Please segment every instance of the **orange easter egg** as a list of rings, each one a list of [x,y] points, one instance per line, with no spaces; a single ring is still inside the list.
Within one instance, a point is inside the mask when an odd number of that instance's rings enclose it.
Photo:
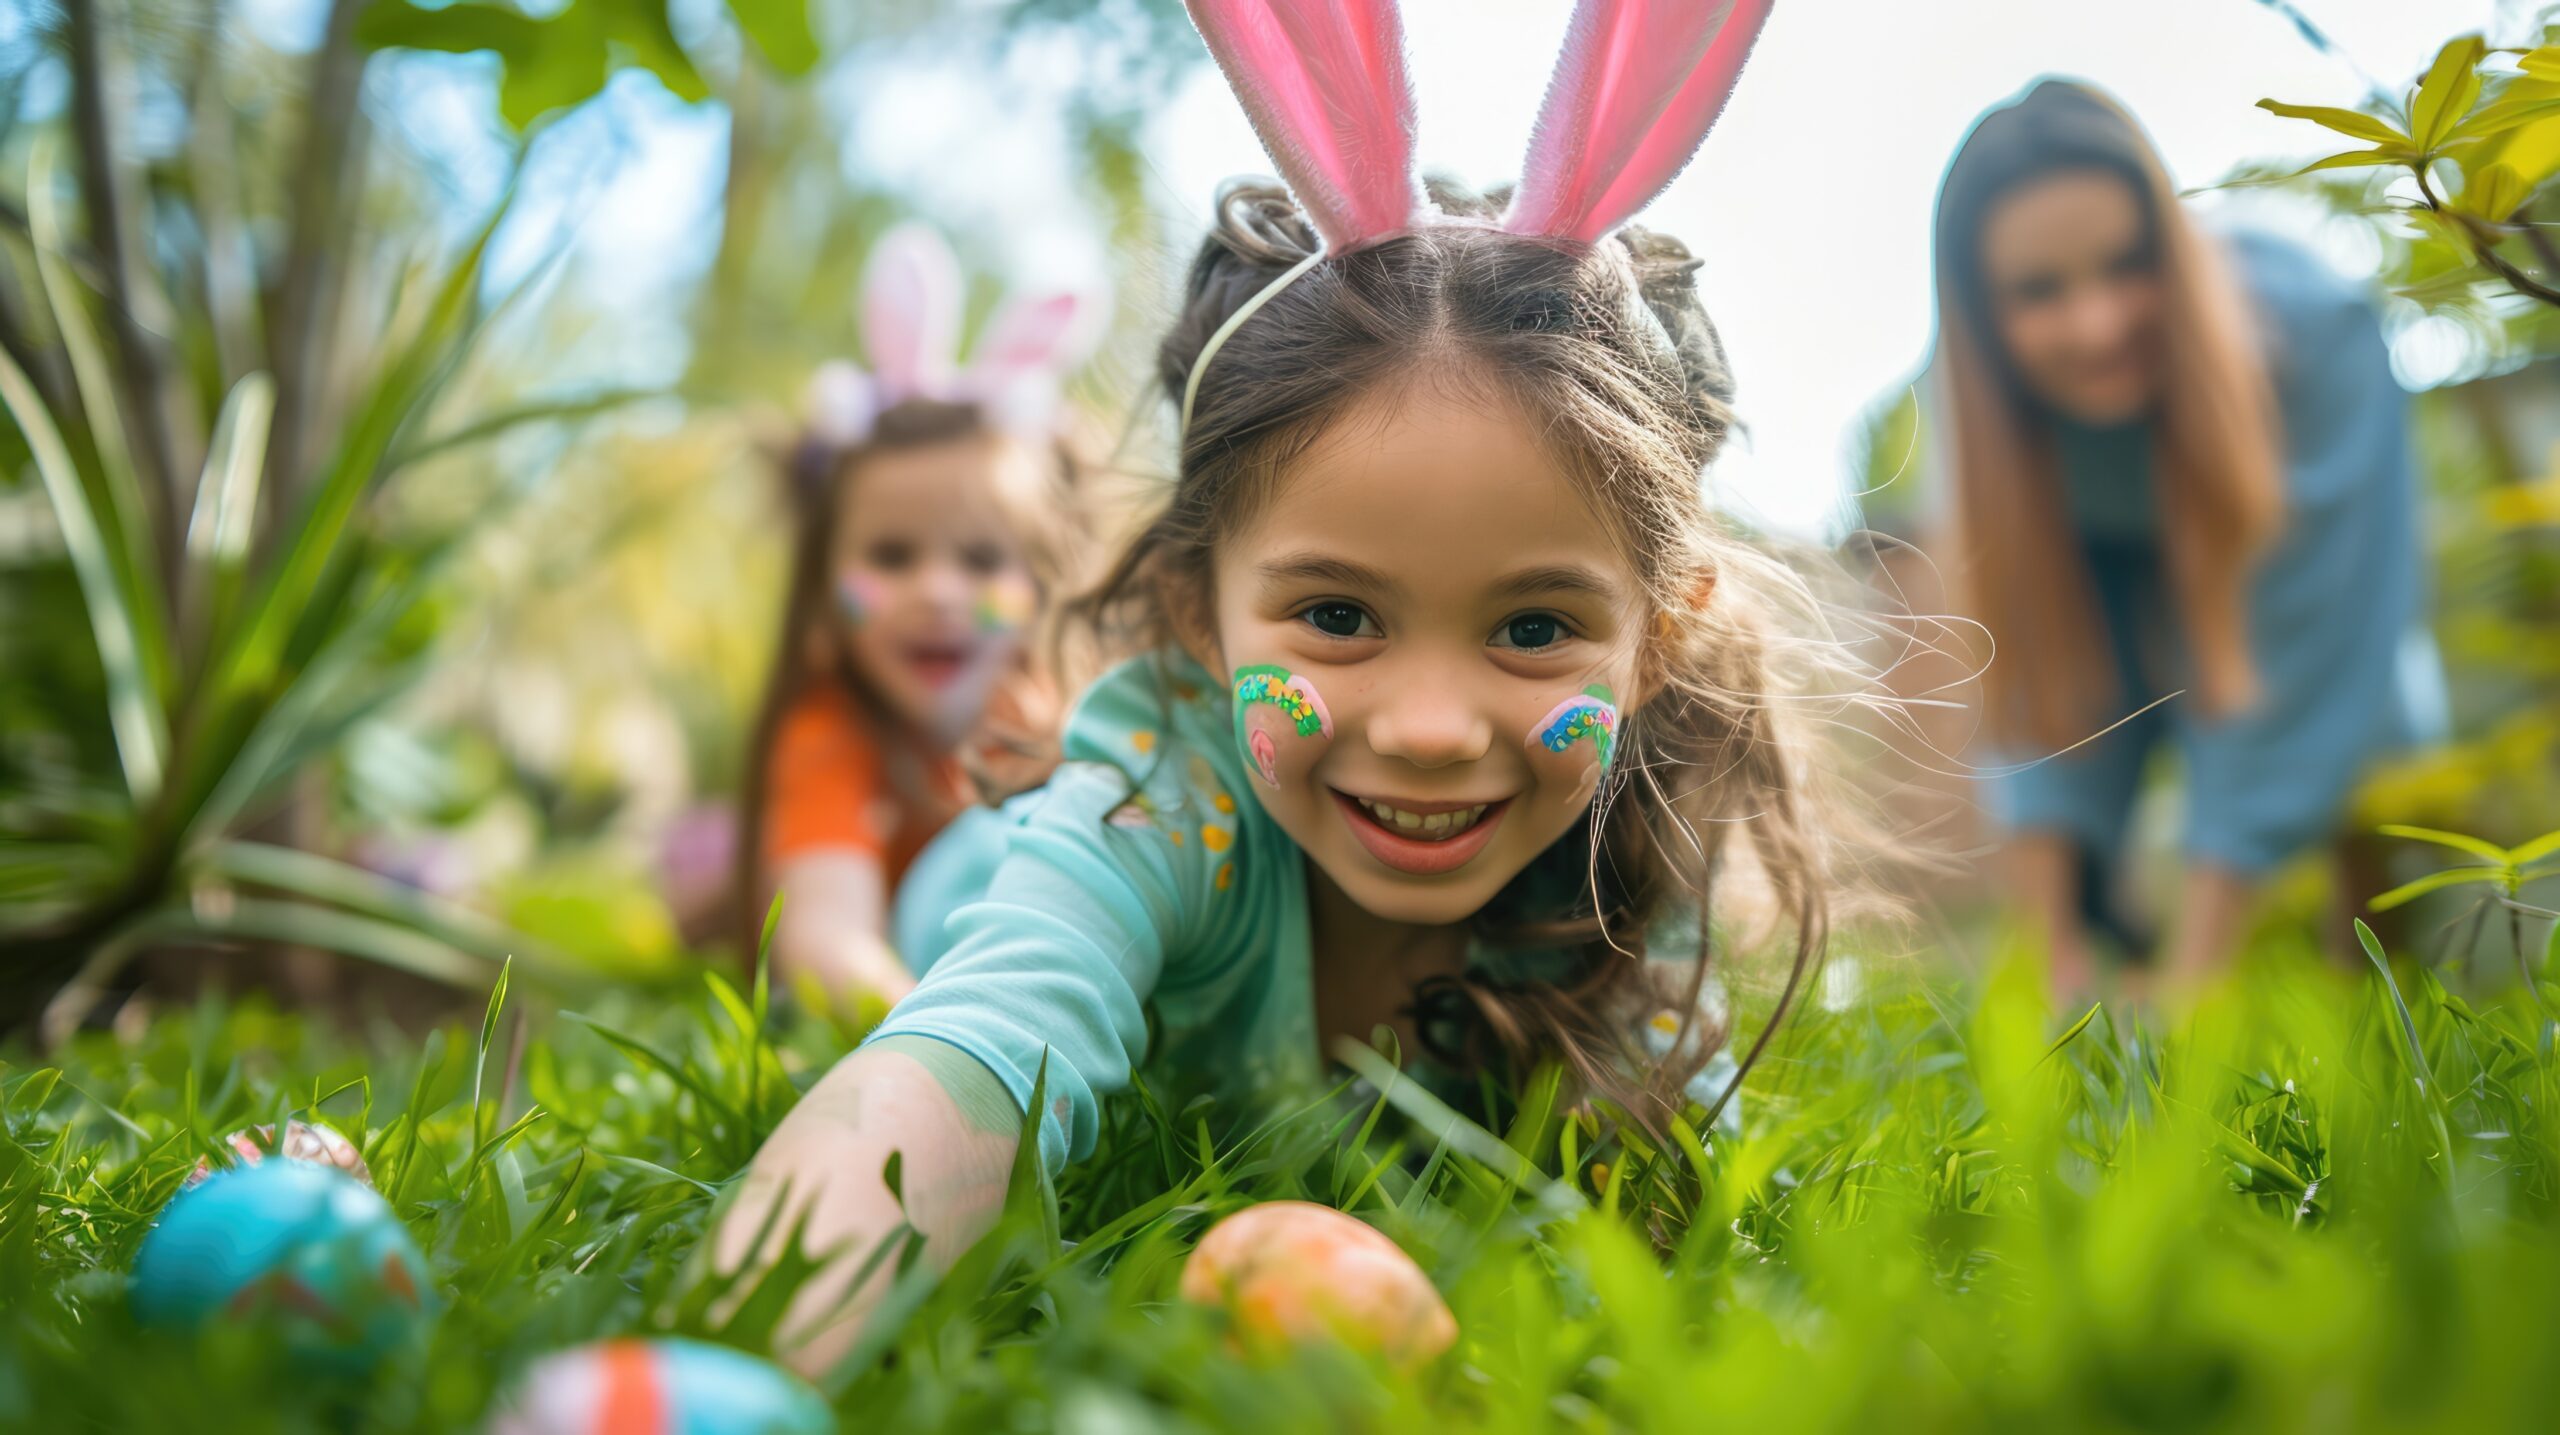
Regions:
[[[1380,1352],[1398,1364],[1419,1365],[1437,1357],[1456,1341],[1457,1323],[1428,1276],[1394,1242],[1371,1226],[1332,1208],[1306,1202],[1280,1201],[1248,1207],[1213,1226],[1189,1258],[1179,1281],[1184,1299],[1228,1310],[1245,1345],[1263,1347],[1328,1337]]]

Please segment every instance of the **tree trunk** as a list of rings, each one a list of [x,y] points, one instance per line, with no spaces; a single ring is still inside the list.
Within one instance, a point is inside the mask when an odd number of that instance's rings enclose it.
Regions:
[[[150,295],[136,223],[142,200],[137,173],[124,157],[117,125],[133,111],[130,76],[114,43],[120,26],[113,0],[70,0],[68,8],[73,120],[90,244],[99,262],[121,393],[118,403],[155,548],[164,592],[175,590],[181,552],[179,460],[172,437],[158,339],[140,319]]]
[[[352,28],[368,0],[332,0],[324,37],[315,56],[293,189],[289,238],[283,270],[274,278],[275,296],[268,325],[269,368],[276,381],[276,400],[262,485],[261,547],[272,548],[280,527],[306,492],[326,404],[325,391],[335,372],[329,342],[344,280],[343,258],[357,213],[366,146],[365,123],[359,103],[367,53],[354,44]]]

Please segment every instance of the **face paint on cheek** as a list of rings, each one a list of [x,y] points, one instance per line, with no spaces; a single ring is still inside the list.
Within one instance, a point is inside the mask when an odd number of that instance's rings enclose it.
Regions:
[[[1294,752],[1310,739],[1330,739],[1333,730],[1329,714],[1309,679],[1273,665],[1237,668],[1234,679],[1235,728],[1238,744],[1249,764],[1267,787],[1280,787],[1279,765],[1284,751]]]
[[[839,573],[836,585],[837,611],[850,627],[860,628],[871,614],[876,613],[882,606],[882,595],[878,581],[868,573],[858,570],[847,570]]]
[[[1037,605],[1036,590],[1028,577],[1018,574],[1008,574],[979,584],[974,611],[975,628],[981,635],[994,636],[1018,632],[1029,625]]]
[[[1591,756],[1588,776],[1594,786],[1614,757],[1618,714],[1610,687],[1596,683],[1554,707],[1532,727],[1526,745],[1552,754],[1568,754],[1587,742]]]

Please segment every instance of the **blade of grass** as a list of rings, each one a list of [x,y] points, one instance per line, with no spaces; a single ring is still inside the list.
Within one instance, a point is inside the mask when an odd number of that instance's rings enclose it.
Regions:
[[[582,1013],[562,1012],[562,1017],[584,1026],[634,1059],[667,1075],[704,1105],[708,1113],[736,1130],[742,1125],[741,1114],[691,1068],[646,1042],[621,1032]]]
[[[2052,1059],[2086,1030],[2102,1009],[2102,1003],[2095,1003],[2074,1024],[2051,1043],[2037,1062],[2038,1067]]]
[[[2449,1127],[2443,1108],[2443,1095],[2424,1053],[2411,1012],[2392,973],[2378,938],[2360,918],[2352,923],[2359,942],[2382,981],[2397,1017],[2405,1051],[2442,1152],[2444,1178],[2449,1181],[2454,1153]]]
[[[1385,1099],[1444,1145],[1496,1171],[1515,1176],[1519,1184],[1535,1193],[1542,1205],[1557,1208],[1580,1203],[1572,1193],[1537,1170],[1533,1162],[1499,1138],[1451,1108],[1416,1083],[1405,1079],[1367,1045],[1345,1038],[1334,1043],[1333,1056],[1371,1083]]]
[[[487,1002],[482,1023],[474,1046],[471,1095],[471,1121],[474,1156],[470,1169],[466,1171],[463,1198],[467,1200],[481,1160],[477,1154],[486,1142],[487,1106],[484,1099],[486,1068],[508,989],[512,965],[510,959],[503,962]]]

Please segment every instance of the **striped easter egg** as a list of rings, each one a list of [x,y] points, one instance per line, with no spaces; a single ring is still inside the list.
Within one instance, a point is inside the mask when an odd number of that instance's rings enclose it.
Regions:
[[[272,1323],[297,1358],[348,1370],[364,1368],[423,1332],[434,1304],[429,1272],[417,1245],[381,1195],[330,1165],[300,1160],[275,1160],[214,1172],[173,1199],[137,1251],[130,1287],[134,1312],[144,1324],[193,1329],[214,1321],[249,1320]]]
[[[615,1338],[556,1352],[530,1366],[512,1398],[489,1427],[488,1435],[827,1435],[836,1428],[830,1409],[810,1386],[775,1365],[733,1348],[677,1338]]]

